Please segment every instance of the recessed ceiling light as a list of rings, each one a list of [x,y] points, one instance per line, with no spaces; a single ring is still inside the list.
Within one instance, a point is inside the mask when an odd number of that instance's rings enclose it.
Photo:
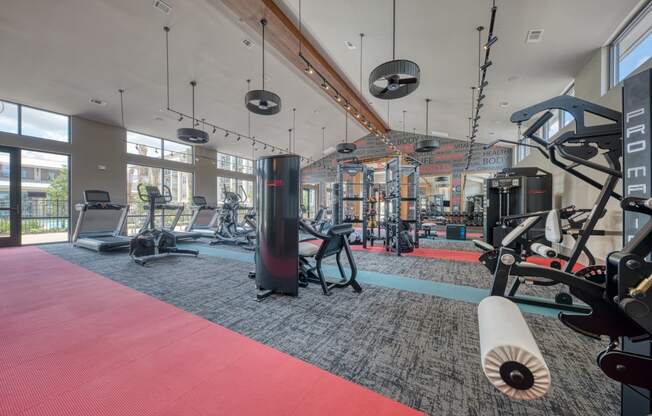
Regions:
[[[101,106],[106,106],[107,104],[106,102],[100,99],[94,98],[90,98],[89,101],[90,103]]]
[[[346,46],[349,50],[355,50],[356,48],[356,46],[348,40],[344,42]]]
[[[500,101],[499,105],[501,108],[505,108],[509,106],[509,102],[505,101],[501,102]]]

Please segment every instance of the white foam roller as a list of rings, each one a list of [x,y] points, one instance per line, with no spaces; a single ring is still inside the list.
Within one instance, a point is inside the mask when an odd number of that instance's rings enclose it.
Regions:
[[[481,301],[478,307],[479,330],[482,368],[489,381],[499,390],[511,398],[519,400],[531,400],[539,398],[545,395],[551,386],[551,375],[538,347],[517,305],[506,298],[495,296],[490,296]]]
[[[543,257],[552,258],[556,257],[557,255],[556,251],[550,247],[546,245],[539,243],[533,243],[530,247],[531,251]]]

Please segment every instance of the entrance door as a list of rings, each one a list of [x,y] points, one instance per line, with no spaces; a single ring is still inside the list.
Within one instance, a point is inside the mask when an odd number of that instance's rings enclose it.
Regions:
[[[0,247],[17,246],[21,245],[21,224],[20,201],[20,150],[15,148],[0,146]]]

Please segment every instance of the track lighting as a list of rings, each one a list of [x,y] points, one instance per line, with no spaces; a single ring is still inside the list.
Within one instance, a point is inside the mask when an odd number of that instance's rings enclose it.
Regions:
[[[476,109],[479,109],[483,107],[483,104],[479,102],[478,103],[476,106]]]
[[[488,86],[488,81],[484,81],[480,86],[480,88],[486,88],[484,87]]]
[[[361,116],[359,112],[357,115],[356,113],[356,118],[358,118],[358,120]]]
[[[314,72],[313,68],[309,65],[303,70],[308,74],[313,74]]]
[[[213,126],[212,133],[215,134],[216,132],[216,128],[217,127]]]
[[[489,48],[498,40],[497,36],[492,36],[487,42],[484,46],[484,48],[485,50]]]
[[[241,137],[239,135],[236,140],[236,141],[240,141]]]
[[[329,84],[324,80],[323,81],[321,85],[321,87],[325,90],[329,90],[330,88]]]
[[[335,99],[336,99],[337,102],[341,102],[342,100],[341,96],[338,94]]]
[[[178,122],[184,121],[183,120],[183,116],[181,116],[178,118]]]
[[[486,98],[487,97],[483,94],[481,94],[478,98],[478,102],[482,101],[485,97]]]
[[[226,131],[224,136],[225,138],[229,136],[229,132],[227,131]]]
[[[267,148],[267,145],[265,143],[263,151],[264,150],[268,149]]]
[[[485,71],[486,69],[492,65],[492,61],[488,61],[484,63],[480,68],[481,71]]]

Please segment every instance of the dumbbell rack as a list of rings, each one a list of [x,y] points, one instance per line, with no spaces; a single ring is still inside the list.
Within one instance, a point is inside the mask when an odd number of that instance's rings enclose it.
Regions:
[[[386,185],[385,212],[385,248],[387,251],[394,250],[397,256],[401,256],[399,244],[399,234],[405,224],[409,226],[409,230],[410,236],[415,247],[419,247],[419,231],[420,227],[419,202],[419,169],[417,165],[401,164],[401,157],[396,157],[388,162],[385,169]],[[407,215],[404,217],[401,216],[401,207],[404,202],[408,204]],[[406,192],[400,192],[403,185],[406,187]],[[406,183],[403,184],[402,178],[406,178]]]

